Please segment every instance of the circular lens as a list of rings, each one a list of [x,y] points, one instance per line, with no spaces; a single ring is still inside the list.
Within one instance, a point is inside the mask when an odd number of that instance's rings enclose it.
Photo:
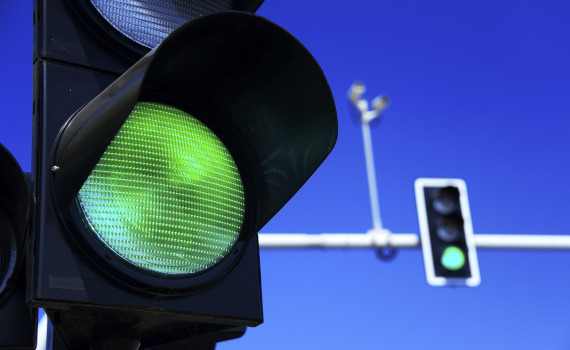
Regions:
[[[218,11],[229,10],[233,4],[233,0],[210,0],[204,1],[192,0],[90,0],[93,6],[113,27],[133,41],[148,48],[154,48],[174,30],[191,19],[207,13]]]
[[[440,190],[434,198],[432,202],[432,205],[435,211],[442,215],[447,215],[452,213],[458,209],[457,203],[458,201],[458,191],[454,188],[445,188]]]
[[[461,269],[465,264],[466,258],[465,260],[465,255],[462,250],[455,246],[448,246],[444,251],[441,258],[441,262],[443,266],[449,270],[455,271]]]
[[[0,214],[0,294],[6,289],[8,279],[11,277],[14,268],[16,255],[16,247],[14,233],[12,228],[2,214]]]
[[[243,223],[245,208],[244,190],[241,178],[234,160],[225,146],[209,128],[189,114],[167,105],[148,102],[138,102],[108,147],[79,192],[78,201],[84,218],[95,237],[114,253],[129,263],[146,271],[163,275],[177,276],[196,273],[209,268],[225,257],[237,241]]]
[[[452,242],[456,240],[460,237],[461,232],[461,228],[459,224],[455,220],[451,219],[444,219],[439,222],[436,228],[436,234],[438,238],[445,242]]]

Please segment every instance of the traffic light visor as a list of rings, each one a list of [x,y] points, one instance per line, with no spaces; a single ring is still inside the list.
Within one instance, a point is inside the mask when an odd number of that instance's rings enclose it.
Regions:
[[[334,101],[324,74],[312,56],[294,37],[278,26],[258,16],[242,12],[222,12],[197,18],[184,24],[66,121],[57,136],[51,163],[54,199],[63,225],[86,254],[106,271],[120,271],[122,283],[169,294],[176,289],[195,289],[221,278],[241,259],[250,240],[259,230],[295,193],[307,180],[331,151],[337,136],[337,123]]]
[[[30,205],[29,180],[23,172],[15,158],[4,146],[0,143],[0,349],[36,349],[37,310],[26,305],[26,266],[25,251],[28,233]]]
[[[59,207],[67,209],[115,136],[135,104],[141,101],[158,101],[191,113],[211,128],[239,160],[242,179],[248,189],[248,221],[252,226],[245,235],[252,236],[299,190],[332,150],[337,136],[336,111],[330,88],[322,71],[307,49],[283,29],[261,17],[243,12],[223,12],[200,17],[186,23],[171,34],[155,49],[147,54],[100,94],[76,113],[61,130],[53,156],[55,198]]]
[[[0,212],[0,294],[6,289],[8,280],[12,275],[15,266],[16,254],[16,243],[13,230],[12,230],[11,226]]]
[[[29,204],[28,191],[24,174],[16,160],[4,146],[0,143],[0,296],[5,291],[9,289],[10,281],[13,278],[16,267],[21,258],[21,252],[24,242],[29,210],[28,206]]]
[[[206,269],[218,262],[231,250],[240,233],[245,211],[244,189],[238,169],[230,153],[212,130],[186,112],[167,105],[151,102],[138,102],[78,193],[77,202],[82,212],[84,221],[97,239],[118,256],[141,269],[160,274],[171,275],[183,275],[196,273]]]

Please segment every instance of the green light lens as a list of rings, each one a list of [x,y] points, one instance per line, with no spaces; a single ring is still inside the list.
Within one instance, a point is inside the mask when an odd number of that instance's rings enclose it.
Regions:
[[[448,246],[444,251],[441,258],[441,262],[444,267],[448,269],[453,271],[461,269],[465,264],[465,256],[462,250],[455,246]]]
[[[138,102],[127,119],[80,190],[78,200],[85,221],[99,240],[114,253],[135,266],[151,272],[175,276],[200,272],[214,265],[226,256],[236,242],[242,226],[245,209],[244,191],[242,181],[234,160],[219,138],[205,125],[187,113],[166,105],[148,102]]]

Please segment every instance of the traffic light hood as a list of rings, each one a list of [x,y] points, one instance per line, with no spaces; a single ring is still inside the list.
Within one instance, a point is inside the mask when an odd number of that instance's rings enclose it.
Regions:
[[[240,170],[253,181],[251,201],[255,211],[254,228],[256,232],[294,195],[330,153],[337,138],[337,118],[333,97],[323,72],[308,50],[286,31],[262,17],[244,12],[222,12],[197,18],[181,26],[94,99],[74,114],[60,131],[59,140],[54,150],[53,161],[55,197],[60,209],[69,207],[105,151],[128,117],[137,102],[148,101],[170,105],[193,115],[211,128],[224,143],[231,143],[246,161]]]
[[[7,149],[0,143],[0,259],[0,306],[2,303],[2,297],[16,278],[15,271],[20,260],[21,262],[26,230],[28,222],[29,208],[29,194],[28,189],[24,175],[18,163]]]
[[[36,349],[37,310],[26,306],[25,299],[25,287],[26,275],[24,249],[28,223],[30,198],[27,180],[18,163],[6,148],[0,143],[0,349]]]
[[[29,193],[24,174],[17,162],[8,150],[0,143],[0,213],[4,214],[14,228],[19,240],[18,245],[23,244],[29,212]]]

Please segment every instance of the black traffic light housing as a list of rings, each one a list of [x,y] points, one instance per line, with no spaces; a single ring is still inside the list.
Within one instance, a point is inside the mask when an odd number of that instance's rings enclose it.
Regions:
[[[416,199],[425,269],[428,283],[433,286],[468,286],[473,287],[480,284],[480,276],[466,186],[465,182],[460,179],[445,179],[421,178],[416,180],[415,185]]]
[[[27,236],[30,198],[29,181],[25,176],[17,162],[6,148],[0,144],[0,349],[35,349],[36,343],[37,319],[37,309],[27,308],[25,299],[26,291],[25,245]]]
[[[161,44],[119,75],[131,58],[104,51],[101,60],[93,55],[105,48],[77,16],[82,11],[74,11],[61,0],[36,1],[38,46],[34,70],[34,157],[32,174],[36,201],[33,218],[34,232],[30,260],[29,302],[36,307],[43,307],[63,341],[71,349],[82,349],[89,345],[106,346],[129,338],[133,347],[149,347],[244,326],[255,326],[263,322],[262,313],[257,232],[299,189],[332,150],[337,134],[336,111],[328,83],[315,60],[299,42],[278,26],[258,16],[243,12],[224,12],[201,16],[186,23],[169,35]],[[199,273],[170,277],[134,268],[101,243],[81,215],[76,196],[137,104],[142,102],[159,103],[174,107],[194,116],[214,132],[235,158],[245,189],[246,214],[239,236],[229,252],[216,264]],[[72,48],[55,52],[45,48],[59,35],[64,35],[83,49]],[[60,21],[74,33],[52,32],[54,21]],[[58,15],[49,15],[56,8]]]

